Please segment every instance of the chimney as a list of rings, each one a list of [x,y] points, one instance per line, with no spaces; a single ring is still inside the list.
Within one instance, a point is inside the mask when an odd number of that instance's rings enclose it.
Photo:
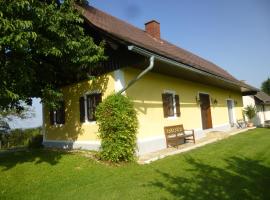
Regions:
[[[145,24],[145,31],[153,37],[157,39],[160,39],[160,23],[154,20],[152,20],[146,23]]]

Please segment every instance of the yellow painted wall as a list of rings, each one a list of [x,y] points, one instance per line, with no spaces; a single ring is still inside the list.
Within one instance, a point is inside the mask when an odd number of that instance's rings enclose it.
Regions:
[[[196,96],[200,93],[208,93],[211,98],[217,99],[218,103],[217,105],[211,105],[211,110],[213,127],[221,125],[228,124],[229,122],[228,112],[226,99],[232,99],[237,101],[237,104],[234,110],[235,110],[236,119],[242,119],[242,97],[240,92],[234,92],[227,90],[207,85],[170,77],[155,73],[149,73],[127,90],[126,94],[134,100],[135,106],[138,112],[139,124],[139,129],[138,138],[152,137],[159,135],[164,135],[164,126],[183,124],[186,129],[202,129],[201,118],[201,113],[199,104],[196,103]],[[176,92],[180,97],[180,107],[181,115],[180,117],[166,118],[163,117],[162,94],[165,90],[171,90]],[[124,71],[126,83],[139,73],[136,69],[126,68]]]
[[[138,111],[139,127],[138,138],[144,138],[164,135],[163,127],[170,125],[183,124],[186,129],[201,129],[201,116],[200,107],[196,102],[195,97],[199,92],[208,93],[213,98],[217,99],[218,104],[211,107],[212,118],[213,126],[223,125],[229,123],[226,99],[230,98],[238,102],[235,109],[236,119],[242,119],[242,98],[241,93],[233,92],[224,89],[174,78],[155,73],[148,73],[126,91],[126,94],[134,100],[136,110]],[[66,105],[66,115],[65,124],[61,126],[51,126],[49,123],[49,112],[45,109],[45,136],[46,140],[70,140],[75,141],[98,140],[97,134],[98,128],[95,123],[80,123],[79,104],[79,97],[90,91],[97,90],[101,91],[103,95],[102,99],[114,92],[115,86],[114,73],[110,73],[92,81],[86,81],[71,85],[63,88],[63,92]],[[162,99],[161,95],[165,90],[174,90],[180,97],[180,103],[181,117],[171,118],[164,118],[163,114]],[[123,69],[126,83],[137,75],[140,71],[129,68]]]
[[[98,127],[95,122],[80,123],[79,98],[87,92],[98,90],[98,91],[102,92],[102,99],[107,98],[105,97],[114,92],[114,85],[115,81],[114,80],[113,73],[111,73],[100,77],[94,80],[88,81],[84,81],[77,84],[70,85],[63,88],[63,92],[66,106],[65,113],[66,116],[64,125],[50,125],[49,112],[45,107],[45,136],[46,140],[73,140],[71,141],[80,140],[82,141],[87,140],[96,140],[98,139],[97,135]]]

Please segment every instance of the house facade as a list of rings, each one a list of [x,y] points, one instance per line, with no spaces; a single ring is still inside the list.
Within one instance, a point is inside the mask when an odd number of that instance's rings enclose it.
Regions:
[[[100,146],[100,141],[98,137],[98,128],[94,115],[96,106],[109,95],[115,92],[121,92],[131,98],[138,114],[139,126],[137,135],[138,155],[166,148],[164,130],[165,126],[184,124],[185,129],[194,129],[196,139],[204,137],[207,132],[215,130],[228,130],[235,124],[237,119],[242,119],[242,96],[256,93],[256,89],[236,79],[226,71],[214,64],[160,38],[160,24],[154,20],[145,24],[145,30],[139,29],[92,7],[79,7],[85,19],[85,27],[96,41],[106,40],[106,52],[110,58],[92,73],[97,77],[92,80],[85,80],[62,88],[64,96],[62,109],[50,111],[44,107],[44,145],[65,148],[78,148],[98,150]]]
[[[256,111],[257,111],[256,115],[252,120],[253,124],[257,126],[264,126],[266,121],[270,121],[270,96],[265,93],[261,91],[254,95],[243,96],[243,103],[244,107],[251,105],[256,107]]]

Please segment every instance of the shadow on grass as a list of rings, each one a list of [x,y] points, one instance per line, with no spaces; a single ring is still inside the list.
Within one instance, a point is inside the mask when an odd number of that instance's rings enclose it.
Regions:
[[[221,168],[209,165],[189,157],[185,159],[190,165],[192,169],[185,170],[186,174],[175,176],[168,173],[157,170],[157,172],[161,175],[162,179],[149,183],[152,185],[168,192],[176,198],[179,199],[190,199],[212,200],[243,199],[247,200],[252,199],[270,199],[270,168],[262,165],[260,161],[239,157],[232,157],[226,160],[225,161],[227,165]]]
[[[67,152],[56,150],[37,149],[35,150],[28,150],[9,152],[1,153],[0,156],[0,166],[2,169],[2,171],[6,171],[13,168],[14,167],[19,164],[21,164],[29,162],[36,164],[45,163],[47,163],[51,165],[56,165],[62,157],[63,155],[67,154]]]

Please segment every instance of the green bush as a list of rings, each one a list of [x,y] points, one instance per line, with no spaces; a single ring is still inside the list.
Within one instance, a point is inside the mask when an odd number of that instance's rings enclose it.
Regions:
[[[101,159],[113,162],[133,161],[135,157],[136,143],[136,135],[138,127],[137,113],[134,108],[133,104],[129,98],[120,94],[112,94],[106,98],[103,102],[98,105],[96,112],[96,116],[97,122],[99,126],[99,136],[101,140],[101,150],[100,155]]]
[[[25,147],[29,146],[29,143],[32,138],[38,135],[41,135],[41,129],[39,126],[39,128],[21,129],[14,129],[7,133],[0,133],[0,137],[2,148],[6,149],[7,148],[21,147]]]
[[[37,135],[31,136],[33,137],[29,140],[28,147],[33,149],[42,148],[43,146],[43,135],[39,134]]]

